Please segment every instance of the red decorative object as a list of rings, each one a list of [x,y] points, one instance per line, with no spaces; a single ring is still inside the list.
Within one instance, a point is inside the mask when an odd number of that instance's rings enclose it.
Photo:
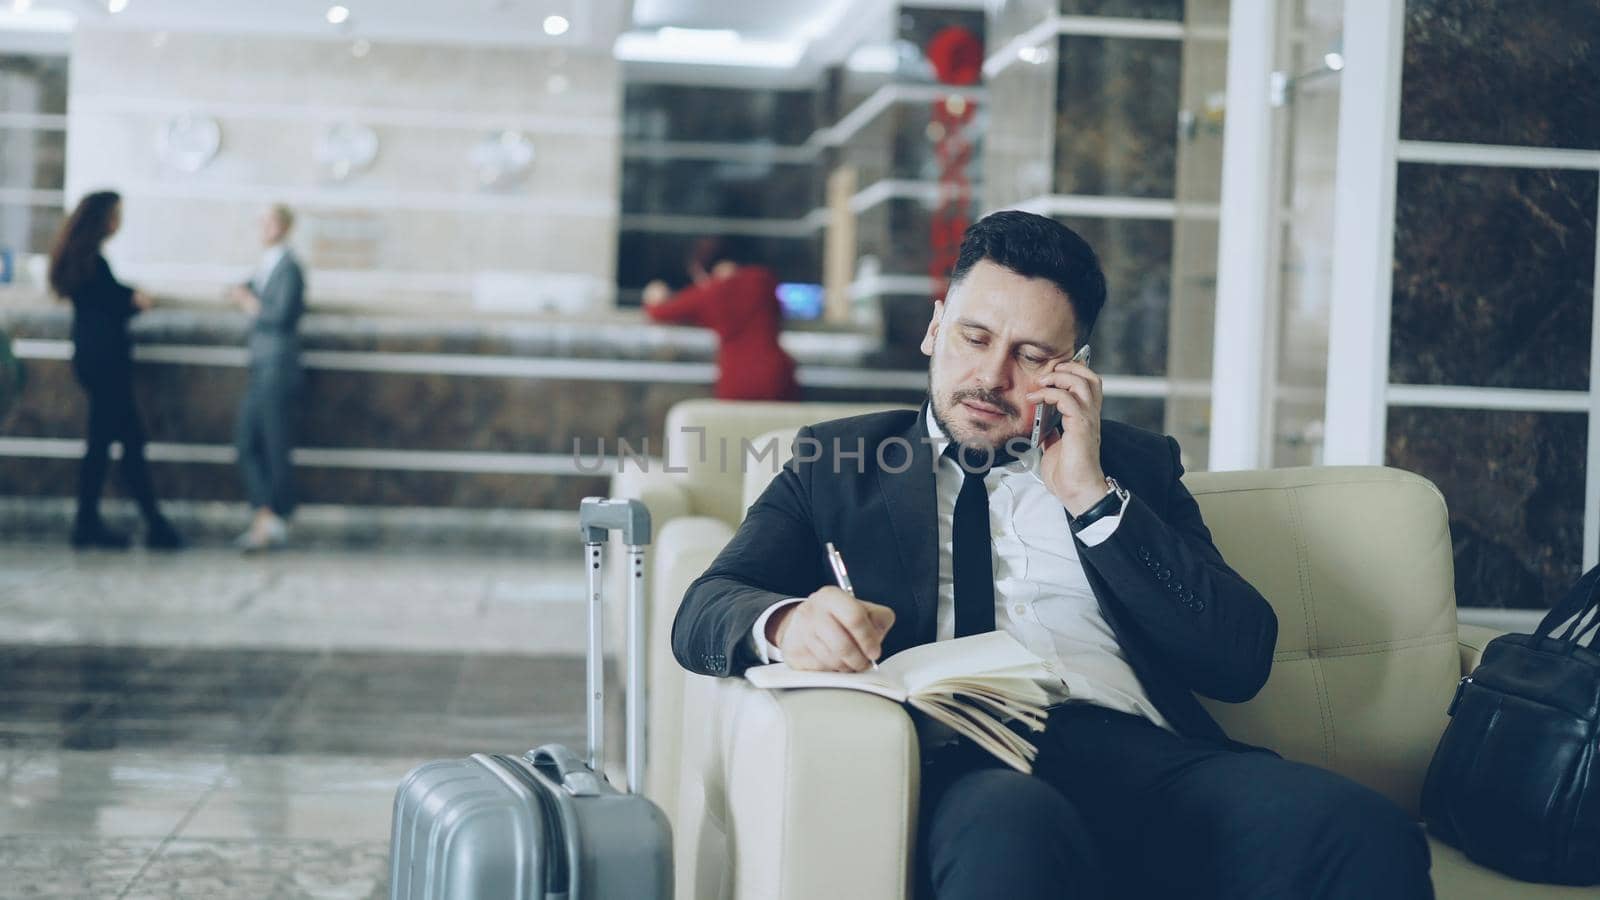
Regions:
[[[936,77],[941,83],[961,86],[977,84],[981,77],[984,54],[983,42],[968,28],[953,25],[943,28],[932,37],[924,51],[935,72]]]
[[[972,203],[971,187],[967,172],[973,149],[965,131],[976,111],[976,103],[961,93],[936,99],[931,108],[928,138],[934,142],[938,173],[938,195],[931,221],[929,273],[936,285],[933,299],[942,299],[947,288],[946,280],[958,257],[961,239],[969,222]],[[949,26],[936,33],[924,51],[940,82],[954,86],[976,85],[982,74],[983,48],[981,40],[969,30],[960,26]]]

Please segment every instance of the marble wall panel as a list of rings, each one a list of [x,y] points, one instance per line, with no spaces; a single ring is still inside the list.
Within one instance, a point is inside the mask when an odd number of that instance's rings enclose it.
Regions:
[[[458,309],[469,306],[474,277],[484,271],[573,274],[587,280],[590,303],[605,305],[614,282],[621,70],[605,50],[377,45],[358,59],[344,42],[174,32],[158,36],[97,29],[91,23],[74,34],[67,190],[71,194],[111,185],[128,197],[124,235],[110,250],[114,262],[130,264],[129,275],[154,275],[156,289],[195,298],[215,296],[214,267],[252,263],[257,254],[255,221],[265,203],[282,200],[299,208],[304,255],[314,268],[375,274],[321,282],[323,295],[377,304],[392,290],[414,305],[430,295]],[[535,145],[536,163],[523,183],[492,193],[481,188],[467,155],[489,132],[503,128],[523,130]],[[171,171],[155,151],[163,124],[180,113],[200,113],[217,119],[223,129],[220,152],[208,166],[188,176]],[[336,120],[371,126],[381,142],[372,167],[335,184],[314,159],[319,136]],[[418,286],[395,289],[394,273],[423,272],[435,277]]]
[[[1454,553],[1457,602],[1462,607],[1548,608],[1577,578],[1581,570],[1587,420],[1580,414],[1410,408],[1389,409],[1386,463],[1420,473],[1439,486],[1448,503]]]
[[[302,503],[361,506],[404,506],[555,510],[576,509],[582,497],[606,494],[614,466],[597,476],[495,474],[296,467],[296,490]],[[151,475],[158,497],[164,500],[216,501],[242,503],[245,499],[236,467],[224,464],[152,462]],[[76,492],[77,460],[4,457],[0,459],[0,494],[18,497],[71,497]],[[114,467],[106,483],[105,497],[125,496]]]
[[[1590,172],[1401,164],[1397,184],[1390,375],[1392,382],[1523,388],[1584,390],[1589,387],[1590,336],[1594,299],[1597,175]]]
[[[1182,46],[1178,42],[1116,38],[1064,36],[1058,42],[1054,193],[1172,198],[1176,195],[1177,122],[1182,74]]]
[[[573,381],[339,371],[312,369],[308,370],[296,417],[297,445],[305,447],[569,454],[575,438],[590,450],[598,439],[627,438],[637,447],[644,437],[661,434],[667,410],[677,401],[710,395],[709,385],[643,382]],[[243,369],[149,364],[139,366],[135,384],[145,429],[151,441],[232,446],[234,417],[245,392],[246,376]],[[64,362],[31,361],[28,386],[4,421],[5,435],[15,437],[78,438],[83,435],[86,402]]]
[[[1584,0],[1408,0],[1406,5],[1400,129],[1402,139],[1545,147],[1600,149],[1600,30],[1600,5]]]
[[[1173,227],[1171,222],[1153,220],[1061,218],[1062,222],[1077,232],[1095,249],[1108,282],[1108,299],[1091,338],[1094,368],[1105,373],[1132,375],[1158,375],[1167,373],[1173,248]]]
[[[321,301],[380,301],[388,291],[470,295],[476,273],[486,270],[517,272],[535,278],[542,273],[587,275],[609,284],[616,237],[614,212],[596,209],[584,214],[544,208],[536,197],[523,202],[481,210],[366,209],[358,202],[302,207],[291,242],[308,268],[308,302],[314,307]],[[258,231],[265,200],[133,195],[125,196],[123,229],[107,247],[107,255],[121,276],[180,296],[209,299],[219,297],[232,272],[218,272],[218,267],[237,267],[241,281],[259,261]],[[436,276],[411,290],[401,283],[406,272]],[[594,260],[603,257],[605,276],[601,279]],[[333,277],[319,279],[319,270],[331,270]],[[463,303],[440,311],[458,311],[468,305]]]
[[[321,108],[364,107],[536,115],[613,120],[620,110],[620,67],[608,48],[586,51],[573,48],[422,45],[374,42],[368,55],[357,59],[344,42],[246,35],[222,35],[176,32],[154,35],[96,28],[89,21],[75,31],[70,75],[73,98],[97,106],[114,99],[141,98],[146,102],[175,101],[195,105],[255,104]],[[558,73],[566,80],[551,86],[549,77]]]
[[[122,148],[117,188],[131,193],[218,196],[240,194],[266,198],[275,193],[311,197],[322,203],[337,202],[341,194],[356,196],[373,191],[393,192],[390,201],[412,196],[461,194],[470,197],[524,197],[533,202],[579,203],[614,192],[618,175],[617,144],[610,136],[576,132],[527,133],[534,148],[535,161],[522,182],[491,190],[481,185],[470,156],[493,129],[426,125],[372,124],[380,145],[372,166],[340,182],[331,182],[316,159],[317,146],[328,125],[313,119],[281,121],[241,113],[216,115],[223,137],[216,157],[199,172],[185,173],[172,169],[160,157],[160,137],[170,117],[162,112],[114,110],[76,114],[71,123],[75,164],[93,168],[100,147]],[[506,116],[503,127],[518,131],[514,117]]]

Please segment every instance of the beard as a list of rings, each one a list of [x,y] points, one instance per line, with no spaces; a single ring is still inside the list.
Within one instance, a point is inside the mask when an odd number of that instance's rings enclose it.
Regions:
[[[956,423],[961,432],[952,429],[951,415],[962,401],[970,400],[998,410],[1015,419],[1020,413],[999,391],[979,388],[963,388],[952,391],[948,396],[941,398],[935,390],[935,367],[930,364],[928,398],[935,422],[946,437],[962,447],[977,450],[992,450],[1003,449],[1005,444],[1013,438],[1028,436],[1028,431],[1012,431],[1005,422],[970,424]]]

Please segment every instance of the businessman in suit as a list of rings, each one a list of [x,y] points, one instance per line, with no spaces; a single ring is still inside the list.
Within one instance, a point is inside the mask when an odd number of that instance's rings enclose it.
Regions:
[[[251,318],[248,334],[249,382],[236,422],[235,439],[238,460],[254,515],[250,527],[235,542],[245,552],[262,551],[285,544],[295,501],[292,476],[293,411],[302,381],[298,325],[305,308],[305,279],[298,261],[285,242],[293,224],[293,213],[284,205],[274,205],[261,220],[262,259],[250,281],[232,288],[231,297]]]
[[[1386,798],[1341,776],[1230,740],[1193,695],[1240,703],[1256,694],[1268,677],[1278,628],[1272,608],[1221,557],[1181,476],[1179,448],[1174,439],[1101,418],[1102,380],[1089,366],[1071,361],[1106,301],[1105,281],[1093,251],[1075,232],[1048,218],[1006,210],[968,228],[946,300],[937,302],[921,348],[930,358],[930,402],[917,412],[885,412],[802,428],[794,459],[755,502],[733,540],[687,592],[673,625],[673,653],[689,671],[721,677],[776,659],[804,669],[857,671],[910,646],[1003,628],[1047,663],[1053,704],[1032,775],[1010,770],[965,741],[925,740],[918,868],[920,893],[941,898],[1431,898],[1427,844],[1418,826]],[[1032,413],[1039,402],[1061,411],[1061,431],[1031,448]],[[836,544],[852,573],[855,597],[833,586],[822,544]]]

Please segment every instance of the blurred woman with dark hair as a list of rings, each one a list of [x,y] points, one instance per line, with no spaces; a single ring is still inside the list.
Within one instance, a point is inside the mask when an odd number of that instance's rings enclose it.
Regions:
[[[80,467],[77,512],[70,540],[75,547],[127,548],[129,537],[106,528],[99,515],[99,501],[112,441],[122,444],[121,474],[146,523],[146,544],[155,549],[176,549],[182,545],[181,538],[158,509],[145,457],[145,437],[133,396],[129,319],[154,304],[151,296],[118,283],[100,249],[117,232],[121,221],[120,196],[105,190],[85,196],[62,227],[50,256],[49,281],[54,292],[73,303],[73,372],[88,398],[87,448]]]
[[[778,279],[768,267],[750,264],[742,245],[728,240],[705,239],[698,242],[687,265],[694,283],[675,294],[662,280],[651,281],[642,292],[645,311],[654,322],[704,326],[715,332],[719,340],[717,360],[718,374],[713,393],[717,399],[799,401],[800,395],[795,363],[779,343],[783,312],[777,296]]]

